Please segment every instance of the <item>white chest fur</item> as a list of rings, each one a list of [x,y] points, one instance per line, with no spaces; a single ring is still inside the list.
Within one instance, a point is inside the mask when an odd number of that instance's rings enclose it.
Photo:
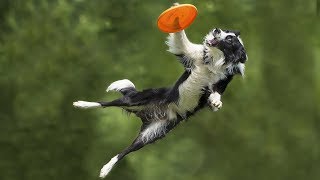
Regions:
[[[192,71],[189,77],[180,85],[179,90],[179,100],[177,106],[177,113],[183,116],[187,111],[192,111],[198,104],[200,98],[202,94],[202,89],[206,86],[207,86],[210,80],[210,74],[207,68],[203,66],[201,67],[196,66]]]
[[[199,100],[203,93],[203,88],[209,86],[210,89],[213,83],[214,84],[220,80],[225,78],[224,56],[222,52],[215,48],[213,49],[208,49],[209,58],[211,62],[208,64],[203,64],[203,56],[196,58],[194,62],[195,67],[193,68],[191,73],[189,77],[180,85],[179,90],[179,100],[176,108],[176,112],[182,116],[184,116],[186,112],[195,110],[193,109],[198,106]]]

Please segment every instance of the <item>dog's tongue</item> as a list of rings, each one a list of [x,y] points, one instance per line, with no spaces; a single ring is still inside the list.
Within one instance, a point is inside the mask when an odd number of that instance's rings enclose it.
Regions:
[[[212,46],[216,46],[219,42],[218,40],[214,39],[210,41],[210,45]]]

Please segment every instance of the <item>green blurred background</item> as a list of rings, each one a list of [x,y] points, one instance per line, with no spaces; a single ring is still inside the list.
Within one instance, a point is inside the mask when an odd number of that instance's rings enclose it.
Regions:
[[[157,29],[156,22],[158,15],[175,1],[168,0],[154,1],[148,0],[0,0],[0,180],[43,180],[98,179],[100,168],[134,139],[139,129],[140,123],[136,117],[124,115],[121,109],[114,108],[90,110],[85,111],[73,108],[72,102],[76,100],[111,100],[120,96],[116,93],[105,93],[108,84],[116,80],[127,78],[133,81],[138,89],[153,87],[171,86],[184,70],[173,56],[166,51],[165,39],[167,35]],[[202,111],[178,127],[164,139],[128,156],[118,164],[107,178],[111,179],[168,180],[298,180],[320,180],[320,59],[319,9],[319,1],[309,0],[238,0],[184,1],[179,3],[192,3],[199,9],[198,19],[186,30],[192,42],[201,43],[205,34],[214,27],[241,30],[249,57],[245,78],[238,77],[233,80],[223,97],[224,106],[219,112],[211,112],[208,108]]]

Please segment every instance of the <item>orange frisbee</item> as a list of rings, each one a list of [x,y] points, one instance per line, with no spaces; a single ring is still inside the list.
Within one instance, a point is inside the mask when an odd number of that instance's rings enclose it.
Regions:
[[[168,33],[172,33],[180,31],[188,27],[193,22],[197,15],[197,9],[194,5],[188,4],[183,4],[175,6],[174,6],[166,10],[162,13],[159,15],[157,24],[159,29],[164,32]]]

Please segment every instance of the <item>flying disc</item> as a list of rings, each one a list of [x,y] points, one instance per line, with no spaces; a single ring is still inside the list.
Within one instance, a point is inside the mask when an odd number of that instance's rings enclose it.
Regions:
[[[170,8],[166,10],[162,13],[159,15],[157,24],[159,29],[164,32],[168,33],[172,33],[180,31],[188,27],[193,22],[197,15],[197,9],[194,5],[188,4],[180,4],[182,5],[177,5]]]

